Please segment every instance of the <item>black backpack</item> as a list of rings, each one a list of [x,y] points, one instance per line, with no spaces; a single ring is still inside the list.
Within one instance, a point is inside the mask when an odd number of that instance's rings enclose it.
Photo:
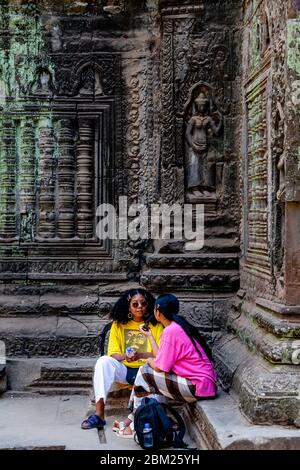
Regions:
[[[149,423],[151,427],[153,436],[153,448],[159,449],[164,447],[187,448],[187,446],[184,442],[183,437],[185,433],[185,425],[180,415],[171,407],[164,404],[160,404],[155,398],[144,397],[141,402],[141,404],[136,410],[134,416],[134,422],[135,438],[136,442],[144,449],[144,437],[143,430],[145,426],[145,423]],[[167,409],[175,420],[171,419],[166,413]]]

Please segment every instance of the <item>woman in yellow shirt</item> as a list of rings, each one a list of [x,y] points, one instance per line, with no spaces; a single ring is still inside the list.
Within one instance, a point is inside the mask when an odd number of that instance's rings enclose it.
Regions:
[[[155,357],[160,341],[160,337],[163,329],[162,325],[157,322],[152,314],[155,300],[151,293],[141,288],[125,291],[114,306],[111,315],[113,321],[110,333],[108,347],[108,354],[99,358],[96,364],[94,374],[94,387],[96,407],[96,411],[94,415],[89,416],[81,425],[82,429],[102,428],[106,423],[104,418],[105,410],[105,403],[109,392],[112,386],[115,382],[123,384],[133,384],[139,367],[145,364],[146,360],[151,357]],[[139,327],[147,321],[151,316],[151,320],[149,326],[152,332],[152,337],[148,338],[141,333]]]

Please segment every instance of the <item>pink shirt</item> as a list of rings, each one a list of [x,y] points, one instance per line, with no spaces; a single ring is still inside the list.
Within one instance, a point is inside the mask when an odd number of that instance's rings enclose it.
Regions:
[[[197,346],[202,356],[198,353],[189,337],[179,325],[173,321],[170,325],[163,330],[159,350],[154,362],[156,367],[165,372],[172,372],[181,377],[189,379],[196,387],[195,395],[201,397],[206,397],[215,396],[217,391],[216,378],[216,374],[212,364],[206,355],[202,347],[197,342]]]

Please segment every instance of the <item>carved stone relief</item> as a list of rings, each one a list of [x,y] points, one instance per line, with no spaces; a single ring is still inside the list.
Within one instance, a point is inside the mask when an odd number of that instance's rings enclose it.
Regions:
[[[184,116],[186,123],[186,158],[185,162],[186,174],[186,196],[191,203],[197,200],[211,198],[216,196],[216,170],[218,158],[216,150],[212,145],[210,137],[218,136],[220,132],[222,124],[222,116],[215,104],[210,86],[203,83],[199,83],[193,87],[190,93],[190,97],[185,107]]]
[[[237,171],[237,158],[229,140],[225,156],[223,138],[218,138],[216,134],[220,134],[220,123],[226,115],[226,134],[230,140],[230,120],[238,111],[236,101],[238,97],[233,94],[232,84],[237,72],[232,66],[234,55],[232,46],[234,41],[234,31],[226,27],[221,30],[213,27],[208,29],[203,26],[206,7],[202,9],[202,4],[197,11],[195,6],[188,5],[191,9],[188,15],[183,4],[181,7],[167,7],[162,10],[163,32],[161,49],[162,53],[161,70],[162,108],[161,175],[161,192],[166,202],[183,202],[186,198],[186,193],[190,184],[189,178],[183,169],[186,164],[185,149],[185,140],[186,129],[181,116],[191,90],[197,83],[202,82],[209,84],[209,90],[213,88],[214,102],[218,104],[212,112],[222,114],[222,119],[215,114],[212,118],[214,127],[217,132],[211,137],[215,145],[211,145],[208,153],[211,157],[214,148],[216,152],[211,168],[218,162],[216,170],[217,176],[212,176],[213,170],[209,171],[215,184],[202,184],[211,188],[217,185],[220,193],[218,205],[223,211],[226,204],[230,201],[237,207],[237,199],[231,196],[234,191],[228,188],[231,184],[232,176],[236,177]],[[175,15],[175,8],[177,13],[182,7],[182,18]],[[214,133],[211,126],[209,132]],[[210,189],[211,194],[217,192]],[[174,89],[170,84],[175,83]]]
[[[117,57],[110,55],[100,56],[65,54],[63,60],[61,55],[53,55],[51,67],[42,55],[40,59],[28,55],[28,62],[35,71],[35,78],[28,81],[26,86],[18,75],[20,93],[27,107],[26,113],[19,114],[18,101],[12,98],[8,115],[14,114],[14,119],[8,118],[4,111],[1,118],[2,147],[1,152],[2,165],[0,198],[3,215],[0,208],[0,242],[3,246],[1,272],[12,272],[14,266],[23,265],[19,258],[15,263],[8,260],[11,255],[10,243],[18,239],[19,247],[13,254],[21,258],[29,255],[27,268],[32,270],[34,276],[40,273],[53,273],[80,274],[77,263],[57,261],[55,256],[76,255],[77,251],[84,257],[88,254],[98,257],[111,256],[111,247],[95,238],[95,209],[103,200],[111,197],[112,179],[106,177],[114,166],[114,146],[109,136],[113,128],[117,129],[115,138],[119,138],[119,124],[114,125],[115,116],[114,110],[119,108],[120,83],[116,81],[119,72]],[[47,254],[50,259],[46,265],[37,261],[31,262],[29,249],[36,256]],[[111,272],[112,264],[109,260],[100,262],[97,272]],[[71,249],[70,240],[80,243]],[[21,267],[16,270],[15,276],[24,272]],[[92,103],[86,109],[85,100]],[[4,161],[7,153],[7,169]],[[44,243],[56,245],[45,247]],[[23,66],[18,57],[19,67]],[[92,274],[91,264],[88,272]],[[116,92],[117,98],[112,94]]]
[[[248,215],[249,227],[248,235],[249,239],[248,251],[263,258],[268,259],[269,255],[268,246],[268,174],[267,170],[268,164],[267,120],[267,90],[263,88],[261,93],[248,102],[249,127],[248,142],[248,197],[249,211]]]

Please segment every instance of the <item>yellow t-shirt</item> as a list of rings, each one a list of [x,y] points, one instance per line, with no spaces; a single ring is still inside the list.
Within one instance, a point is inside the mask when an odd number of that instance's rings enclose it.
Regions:
[[[145,322],[136,322],[132,320],[125,324],[119,324],[115,321],[113,322],[111,327],[108,345],[108,355],[111,356],[114,354],[124,354],[127,347],[134,347],[139,352],[151,352],[152,350],[149,340],[139,331],[139,326]],[[163,326],[159,323],[154,326],[149,324],[151,330],[154,338],[159,347],[161,334],[163,330]],[[145,364],[145,359],[140,359],[133,362],[121,361],[126,367],[137,368]]]

